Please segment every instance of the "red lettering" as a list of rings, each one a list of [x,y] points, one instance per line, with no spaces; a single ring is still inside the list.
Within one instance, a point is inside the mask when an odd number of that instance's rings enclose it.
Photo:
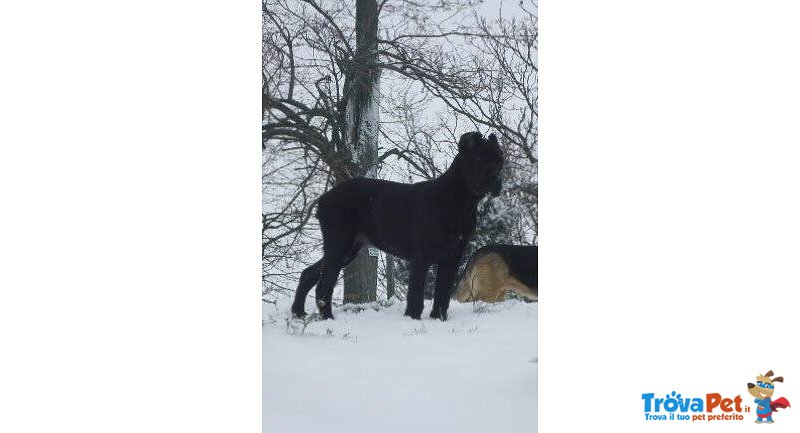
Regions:
[[[713,408],[717,407],[721,402],[722,400],[721,395],[717,393],[709,393],[708,395],[707,393],[706,404],[707,412],[712,412]]]

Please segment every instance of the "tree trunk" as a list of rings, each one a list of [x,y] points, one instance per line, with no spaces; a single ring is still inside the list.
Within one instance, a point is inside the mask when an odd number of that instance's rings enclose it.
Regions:
[[[377,173],[378,108],[379,70],[377,66],[378,12],[376,0],[356,0],[356,50],[349,69],[349,95],[347,107],[347,137],[348,146],[352,151],[353,164],[356,168],[355,176],[375,177]],[[344,269],[344,302],[367,302],[376,300],[377,278],[377,256],[370,256],[367,248],[363,248],[354,261]]]
[[[345,269],[344,280],[344,303],[363,303],[376,301],[377,271],[378,258],[377,254],[370,254],[370,248],[363,248],[347,269]],[[351,272],[347,272],[349,268]]]

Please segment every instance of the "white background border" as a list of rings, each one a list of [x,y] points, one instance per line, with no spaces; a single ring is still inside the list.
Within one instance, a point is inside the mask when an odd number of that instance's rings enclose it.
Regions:
[[[259,177],[259,5],[255,2],[207,3],[172,1],[125,3],[80,1],[3,4],[0,16],[3,77],[0,81],[0,197],[3,209],[0,230],[0,342],[3,354],[0,372],[0,431],[183,431],[260,432]],[[799,284],[798,176],[798,10],[793,2],[670,1],[549,1],[540,2],[541,188],[540,431],[613,431],[751,430],[752,424],[651,425],[642,421],[641,392],[744,393],[744,384],[768,368],[785,377],[785,396],[800,401],[800,360],[793,342],[800,327],[793,296]],[[800,426],[799,406],[775,417],[785,432]]]
[[[542,1],[540,5],[540,210],[540,260],[539,373],[540,431],[748,431],[758,427],[753,422],[694,425],[644,423],[642,393],[700,395],[711,392],[742,396],[752,405],[745,385],[770,368],[787,380],[775,393],[800,402],[800,360],[795,342],[800,326],[796,300],[800,281],[800,211],[796,198],[800,186],[798,121],[800,91],[797,49],[799,38],[797,5],[790,2],[683,1],[653,2],[613,1]],[[800,415],[795,407],[774,417],[782,431],[798,430]]]
[[[261,431],[260,178],[260,2],[145,1],[141,2],[5,2],[0,8],[0,39],[2,71],[0,82],[0,220],[0,432],[257,432]]]

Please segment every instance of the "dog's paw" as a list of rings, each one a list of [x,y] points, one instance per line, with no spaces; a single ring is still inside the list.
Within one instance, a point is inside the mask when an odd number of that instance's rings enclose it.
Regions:
[[[435,319],[439,319],[443,321],[447,321],[447,311],[432,310],[430,314],[430,318]]]
[[[447,321],[447,311],[446,307],[442,309],[442,306],[434,304],[430,314],[430,318],[435,319],[439,319],[443,321]]]
[[[320,299],[317,299],[316,303],[319,309],[320,315],[323,320],[331,319],[331,320],[335,319],[332,313],[332,305],[324,300]]]
[[[407,310],[404,314],[404,315],[416,320],[421,320],[421,312],[411,312]]]
[[[303,307],[294,305],[291,308],[291,312],[293,317],[298,318],[303,318],[307,315],[306,314]]]

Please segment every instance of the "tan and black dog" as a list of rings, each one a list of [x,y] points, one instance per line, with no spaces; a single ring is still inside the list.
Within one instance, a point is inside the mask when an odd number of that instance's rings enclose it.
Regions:
[[[785,408],[790,407],[789,401],[783,397],[773,400],[774,388],[776,382],[783,382],[784,380],[782,376],[773,377],[773,371],[769,370],[765,375],[757,375],[757,384],[747,383],[748,391],[755,398],[757,418],[756,423],[773,423],[772,413],[777,412],[779,408]]]
[[[454,295],[455,299],[461,302],[479,300],[487,302],[495,302],[504,300],[509,289],[518,295],[530,300],[538,300],[538,252],[536,246],[525,246],[496,244],[483,247],[474,253],[468,263]]]

